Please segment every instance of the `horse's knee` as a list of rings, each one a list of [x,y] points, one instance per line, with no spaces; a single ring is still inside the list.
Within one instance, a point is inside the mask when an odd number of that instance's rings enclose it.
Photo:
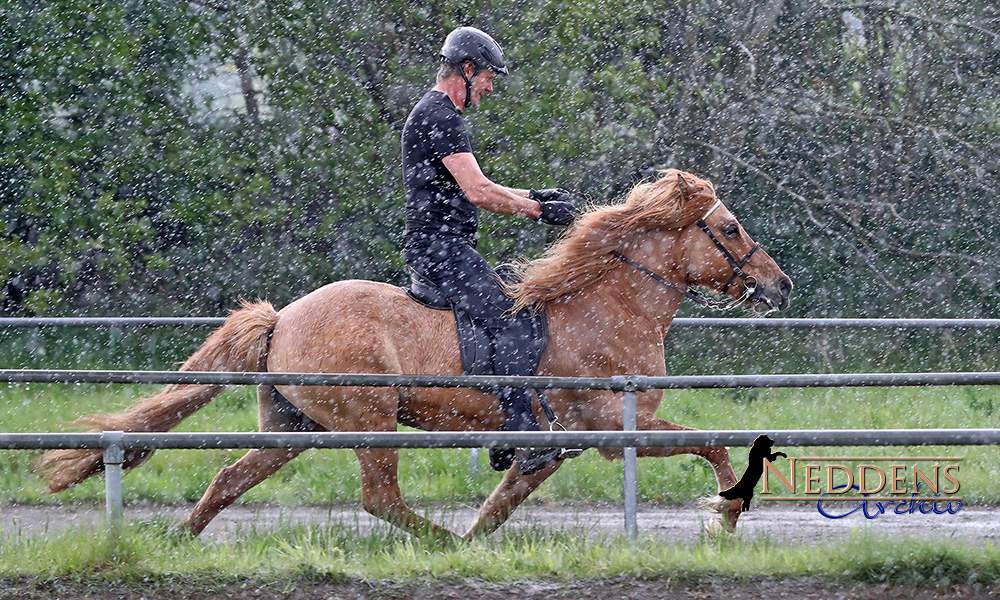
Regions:
[[[703,447],[697,453],[705,458],[714,464],[723,463],[721,462],[729,463],[729,453],[727,447]]]

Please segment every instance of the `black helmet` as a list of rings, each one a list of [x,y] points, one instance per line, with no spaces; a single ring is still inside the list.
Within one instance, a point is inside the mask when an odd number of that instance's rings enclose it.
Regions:
[[[440,54],[442,60],[454,64],[459,64],[465,60],[470,60],[474,63],[477,73],[485,68],[507,76],[508,72],[502,48],[491,36],[474,27],[459,27],[448,35],[441,49]]]

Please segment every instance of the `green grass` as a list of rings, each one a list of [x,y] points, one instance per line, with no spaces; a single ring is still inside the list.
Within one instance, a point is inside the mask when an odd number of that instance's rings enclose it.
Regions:
[[[746,429],[869,428],[996,427],[1000,389],[985,387],[944,387],[810,390],[668,391],[658,414],[668,420],[705,429]],[[115,411],[157,388],[136,386],[0,385],[0,432],[66,431],[70,421],[83,414]],[[243,497],[242,501],[308,504],[356,501],[360,498],[357,463],[353,452],[345,450],[310,450]],[[468,478],[468,451],[456,450],[402,450],[400,476],[404,496],[412,502],[457,501],[474,503],[488,495],[501,477],[488,469],[484,456],[476,479]],[[125,501],[148,500],[169,502],[198,500],[217,470],[237,459],[243,451],[159,451],[147,464],[125,475]],[[782,448],[791,456],[921,456],[940,455],[964,457],[960,479],[965,503],[1000,503],[1000,489],[994,483],[1000,474],[1000,449],[983,447],[861,448]],[[639,499],[650,502],[687,502],[715,491],[716,483],[708,463],[694,456],[639,460]],[[622,492],[621,463],[609,463],[592,450],[566,464],[532,496],[544,500],[620,501]],[[0,503],[103,499],[103,481],[98,477],[58,496],[47,495],[32,470],[37,451],[0,451]],[[233,387],[183,424],[181,431],[253,431],[257,428],[255,398],[250,387]],[[747,449],[735,447],[731,453],[738,474],[745,468]]]
[[[337,581],[349,578],[409,580],[432,576],[436,578],[474,578],[492,581],[545,578],[554,579],[630,577],[683,579],[707,575],[738,577],[784,577],[817,576],[858,581],[944,586],[955,584],[1000,582],[1000,556],[991,545],[970,545],[944,540],[889,540],[863,534],[844,542],[820,545],[780,545],[765,539],[722,538],[689,545],[673,545],[648,537],[631,546],[618,537],[596,539],[570,532],[517,531],[466,544],[437,544],[384,529],[362,537],[346,527],[285,527],[269,533],[251,533],[230,544],[214,544],[176,536],[163,522],[130,526],[122,530],[117,547],[104,535],[84,530],[71,530],[58,536],[12,537],[0,542],[0,577],[76,577],[86,580],[147,581],[170,577],[197,578],[218,582],[249,576],[259,580],[285,580],[303,578]]]

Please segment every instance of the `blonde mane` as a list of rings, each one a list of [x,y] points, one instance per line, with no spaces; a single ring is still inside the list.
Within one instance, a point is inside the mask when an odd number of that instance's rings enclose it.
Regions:
[[[715,193],[710,183],[686,172],[671,169],[660,172],[658,179],[637,184],[627,195],[624,203],[598,206],[577,219],[560,240],[547,250],[542,257],[529,263],[522,268],[521,282],[511,286],[510,291],[516,299],[514,311],[534,304],[543,307],[545,303],[587,288],[622,263],[611,253],[623,249],[635,234],[655,229],[679,229],[689,225],[701,217],[715,199]]]

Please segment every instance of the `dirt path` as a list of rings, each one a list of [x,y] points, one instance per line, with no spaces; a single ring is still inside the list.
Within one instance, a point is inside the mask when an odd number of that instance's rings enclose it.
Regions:
[[[32,579],[0,580],[0,599],[39,600],[118,600],[132,598],[150,600],[196,600],[219,599],[275,600],[446,600],[464,599],[487,600],[566,600],[575,599],[598,600],[651,600],[655,599],[698,600],[721,598],[727,600],[791,599],[804,600],[833,600],[964,599],[995,598],[995,591],[982,587],[960,586],[938,590],[896,586],[856,584],[838,584],[817,578],[737,580],[712,576],[698,581],[647,580],[619,577],[611,579],[587,579],[569,582],[529,581],[494,584],[472,579],[397,583],[372,581],[322,582],[277,582],[263,583],[247,581],[207,589],[203,584],[177,580],[131,584],[82,584],[69,579],[59,579],[40,582]]]
[[[818,513],[815,504],[794,506],[773,503],[756,506],[740,519],[739,534],[753,538],[764,536],[778,543],[814,543],[847,540],[853,533],[866,532],[893,537],[927,537],[937,539],[956,539],[975,543],[1000,542],[1000,517],[995,508],[962,506],[956,514],[885,514],[868,520],[859,511],[841,519],[829,519]],[[364,533],[383,525],[353,504],[324,507],[309,506],[293,507],[268,504],[230,506],[212,522],[203,536],[224,543],[252,530],[263,531],[285,524],[345,525]],[[585,535],[617,535],[623,532],[623,513],[621,505],[584,503],[562,504],[529,504],[518,509],[505,528],[532,527],[573,530]],[[99,527],[104,518],[103,506],[88,504],[65,504],[61,505],[0,505],[0,529],[6,534],[18,533],[23,536],[54,534],[71,527]],[[638,516],[639,535],[649,535],[675,543],[696,543],[709,513],[692,506],[641,505]],[[476,507],[433,505],[417,509],[455,532],[463,533],[476,517]],[[160,518],[180,521],[190,510],[192,505],[167,505],[144,504],[126,507],[126,520],[139,521]]]

